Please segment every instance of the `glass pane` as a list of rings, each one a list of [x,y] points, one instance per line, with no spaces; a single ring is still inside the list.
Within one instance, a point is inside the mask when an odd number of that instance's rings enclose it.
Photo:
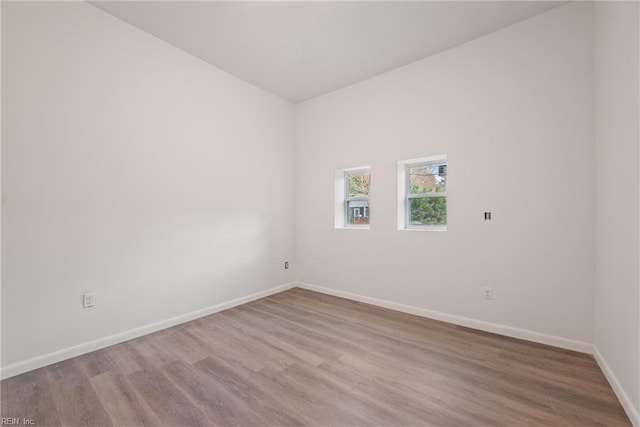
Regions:
[[[370,189],[370,172],[361,172],[363,173],[349,174],[347,175],[348,185],[348,197],[369,197]]]
[[[446,163],[427,165],[408,167],[409,181],[409,193],[412,194],[435,193],[446,192],[446,188],[447,166]]]
[[[369,224],[369,217],[370,213],[369,202],[365,200],[358,200],[354,201],[347,201],[347,225],[356,225]]]
[[[447,221],[447,213],[446,209],[447,205],[447,201],[446,197],[423,197],[409,199],[409,224],[413,226],[428,225],[446,225]]]

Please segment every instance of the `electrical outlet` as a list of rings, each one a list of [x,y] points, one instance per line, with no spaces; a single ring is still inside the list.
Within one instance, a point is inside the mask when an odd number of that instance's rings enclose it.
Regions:
[[[493,288],[491,287],[484,287],[484,299],[488,300],[492,300],[493,298]]]
[[[85,308],[94,307],[96,303],[96,293],[94,292],[85,292],[87,293],[83,293],[83,308]]]

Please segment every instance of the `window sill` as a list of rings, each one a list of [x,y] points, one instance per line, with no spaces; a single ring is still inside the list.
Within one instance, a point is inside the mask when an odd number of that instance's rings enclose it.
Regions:
[[[446,232],[448,227],[444,226],[425,226],[423,227],[419,227],[401,228],[397,230],[400,231],[409,231],[428,232]]]
[[[336,226],[335,229],[344,230],[370,230],[370,226]]]

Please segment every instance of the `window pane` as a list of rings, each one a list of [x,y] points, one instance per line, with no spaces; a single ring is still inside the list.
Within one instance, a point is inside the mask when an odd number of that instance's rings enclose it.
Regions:
[[[409,222],[411,226],[430,225],[446,225],[447,221],[447,212],[446,207],[447,201],[446,197],[424,197],[420,198],[413,198],[409,199]]]
[[[369,202],[365,200],[358,200],[354,201],[347,201],[347,225],[352,225],[369,224],[369,215],[370,213]]]
[[[435,193],[446,192],[446,188],[447,166],[445,162],[440,164],[426,165],[409,167],[408,173],[409,175],[409,193],[412,194]]]
[[[349,174],[347,175],[348,183],[348,197],[369,197],[370,191],[370,172],[361,172],[363,173]]]

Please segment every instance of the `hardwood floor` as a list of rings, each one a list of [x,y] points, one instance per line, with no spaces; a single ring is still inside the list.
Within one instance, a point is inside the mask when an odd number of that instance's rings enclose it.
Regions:
[[[167,425],[178,426],[282,426],[295,425],[332,426],[378,425],[499,426],[537,425],[542,426],[627,426],[631,424],[592,356],[500,336],[299,289],[294,289],[251,303],[2,381],[1,416],[33,419],[38,425],[101,426]]]

